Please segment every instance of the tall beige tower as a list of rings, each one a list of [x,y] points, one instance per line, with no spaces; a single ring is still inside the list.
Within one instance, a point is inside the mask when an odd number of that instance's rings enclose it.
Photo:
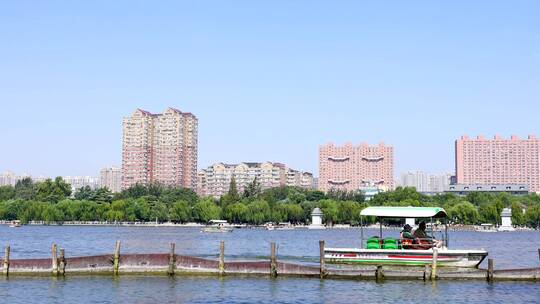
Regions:
[[[144,184],[157,183],[174,186],[196,189],[197,179],[198,120],[192,113],[185,113],[173,108],[169,108],[161,114],[154,114],[138,109],[129,117],[124,118],[123,123],[122,185],[124,190],[137,183]]]

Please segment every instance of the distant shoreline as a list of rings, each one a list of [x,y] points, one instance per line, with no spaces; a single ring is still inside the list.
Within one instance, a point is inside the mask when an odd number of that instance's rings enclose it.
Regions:
[[[205,224],[197,223],[193,222],[187,223],[159,222],[118,222],[84,221],[71,221],[46,223],[45,221],[31,221],[24,225],[29,226],[83,226],[106,227],[170,227],[193,228],[198,228],[205,227]],[[448,225],[448,231],[469,231],[486,232],[481,230],[482,225]],[[265,225],[232,224],[228,224],[224,226],[242,229],[265,229]],[[326,229],[360,229],[360,226],[355,226],[339,224],[326,227]],[[400,230],[401,226],[390,226],[384,225],[381,227],[385,230]],[[515,231],[537,231],[537,229],[522,227],[515,227]],[[366,229],[381,229],[377,223],[369,226],[365,226]],[[295,229],[308,229],[308,225],[293,225]],[[10,225],[12,221],[1,220],[0,225]],[[440,225],[437,231],[444,230],[444,226]]]

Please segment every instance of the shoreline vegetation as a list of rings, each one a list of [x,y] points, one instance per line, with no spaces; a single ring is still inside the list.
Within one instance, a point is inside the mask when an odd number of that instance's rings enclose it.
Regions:
[[[501,225],[500,215],[503,208],[512,208],[512,223],[517,227],[540,229],[540,196],[536,194],[513,196],[506,193],[491,194],[475,192],[462,197],[451,194],[441,194],[429,196],[417,192],[415,188],[398,187],[394,190],[377,194],[367,202],[362,192],[331,191],[327,193],[294,187],[281,187],[262,190],[256,178],[241,192],[237,191],[236,181],[232,179],[228,192],[218,199],[211,197],[200,197],[190,189],[164,186],[159,184],[143,185],[136,185],[119,193],[111,193],[106,187],[94,190],[88,187],[82,187],[72,194],[71,187],[60,176],[53,180],[49,179],[42,182],[35,182],[28,178],[18,181],[15,186],[0,186],[0,220],[4,223],[19,219],[23,224],[34,223],[64,225],[71,225],[75,222],[105,222],[114,225],[121,223],[134,223],[130,226],[162,226],[172,225],[187,226],[191,223],[204,224],[215,219],[223,219],[234,225],[259,226],[269,222],[288,222],[299,227],[309,224],[312,210],[318,206],[324,214],[323,220],[327,227],[343,228],[349,226],[358,226],[360,222],[360,211],[367,206],[441,206],[448,212],[450,227],[456,229],[487,223]],[[388,220],[385,225],[396,227],[402,224],[399,220]],[[376,218],[366,218],[363,223],[369,225],[375,224]]]
[[[156,223],[155,221],[138,222],[126,222],[90,221],[62,221],[56,222],[34,221],[30,221],[25,224],[31,226],[83,226],[106,227],[139,227],[143,228],[154,227],[167,227],[190,228],[201,228],[207,226],[206,224],[194,222],[179,223],[171,222],[160,222]],[[448,224],[448,231],[482,231],[482,225],[472,225]],[[266,224],[258,225],[252,225],[244,223],[240,224],[228,223],[223,226],[239,229],[266,229]],[[336,224],[336,225],[324,227],[327,229],[360,229],[361,225]],[[388,230],[402,230],[402,225],[383,225],[381,229]],[[303,224],[290,224],[295,229],[309,229],[309,225]],[[533,231],[538,229],[522,226],[520,227],[515,227],[516,231]],[[379,223],[364,226],[364,229],[373,229],[375,230],[380,229]],[[0,220],[0,225],[8,225],[12,224],[12,221],[6,220]]]

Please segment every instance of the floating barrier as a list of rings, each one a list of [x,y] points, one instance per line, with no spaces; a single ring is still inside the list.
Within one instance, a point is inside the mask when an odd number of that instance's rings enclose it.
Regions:
[[[517,281],[540,281],[540,268],[508,269],[494,270],[494,259],[488,259],[488,269],[461,269],[437,267],[437,251],[434,250],[432,263],[423,267],[403,267],[376,265],[363,267],[343,265],[328,268],[324,259],[324,241],[319,241],[320,255],[318,267],[278,261],[277,247],[275,243],[270,243],[270,257],[266,260],[236,261],[226,261],[225,252],[225,243],[221,241],[217,260],[175,254],[175,243],[170,243],[169,253],[131,254],[121,254],[121,242],[117,240],[113,252],[109,254],[79,257],[66,257],[66,251],[62,248],[58,249],[56,244],[51,245],[51,258],[31,259],[10,259],[10,245],[5,247],[1,265],[3,276],[50,276],[57,277],[73,275],[111,275],[116,276],[140,274],[151,275],[167,275],[171,276],[187,274],[215,275],[219,276],[240,275],[266,275],[273,278],[281,276],[295,276],[342,279],[365,279],[381,281],[389,279],[410,280],[485,280],[489,282],[506,280]]]

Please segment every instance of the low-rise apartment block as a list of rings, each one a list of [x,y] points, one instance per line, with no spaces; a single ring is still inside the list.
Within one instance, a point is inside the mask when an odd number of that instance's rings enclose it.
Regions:
[[[256,178],[262,190],[282,186],[294,186],[309,189],[313,183],[313,177],[311,173],[291,169],[280,163],[266,162],[261,163],[253,162],[243,162],[245,163],[233,164],[217,163],[210,166],[206,169],[199,171],[197,193],[202,196],[208,196],[219,197],[228,192],[232,178],[234,177],[237,187],[239,193],[243,192],[244,188]]]

